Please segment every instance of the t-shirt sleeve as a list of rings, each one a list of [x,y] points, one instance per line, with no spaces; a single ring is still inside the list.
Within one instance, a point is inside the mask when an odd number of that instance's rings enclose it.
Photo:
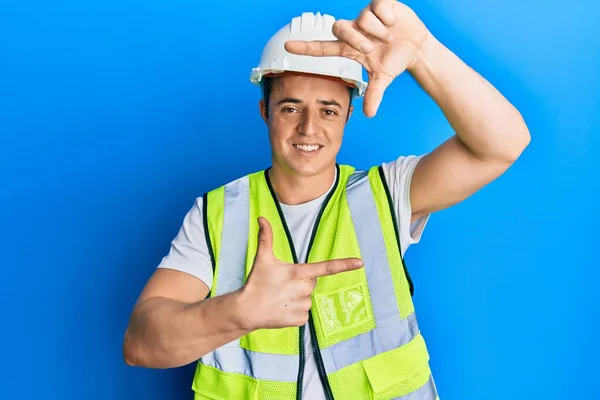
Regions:
[[[197,198],[194,205],[188,212],[185,217],[178,233],[172,242],[168,253],[162,260],[157,268],[164,268],[176,270],[184,272],[194,276],[201,280],[210,288],[212,284],[213,273],[211,259],[209,254],[204,230],[203,219],[203,198]]]
[[[416,166],[423,156],[402,156],[391,162],[382,164],[383,171],[389,188],[397,219],[400,238],[401,250],[403,255],[411,244],[419,243],[423,231],[430,216],[430,214],[423,216],[411,223],[412,215],[412,210],[410,202],[410,189],[412,177]]]

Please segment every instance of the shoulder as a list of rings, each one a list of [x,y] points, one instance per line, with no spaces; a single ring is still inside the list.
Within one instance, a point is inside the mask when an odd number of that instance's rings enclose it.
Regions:
[[[423,231],[429,218],[429,214],[415,220],[413,218],[410,192],[413,175],[418,164],[425,155],[408,155],[406,156],[401,156],[392,161],[380,164],[380,167],[388,187],[398,225],[402,253],[404,253],[410,245],[419,242]]]
[[[211,187],[201,196],[205,199],[208,196],[212,196],[221,193],[221,196],[226,188],[231,188],[243,186],[248,186],[251,181],[262,180],[268,170],[268,169],[255,170],[244,175],[240,176],[236,178],[229,178],[222,183],[220,183],[216,186]]]
[[[407,180],[410,181],[417,165],[424,155],[407,155],[405,156],[401,156],[394,160],[389,162],[385,162],[380,165],[388,184],[392,184],[395,182]]]

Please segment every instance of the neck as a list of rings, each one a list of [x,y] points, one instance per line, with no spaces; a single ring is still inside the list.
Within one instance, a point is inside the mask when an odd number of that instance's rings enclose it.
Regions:
[[[269,172],[269,178],[279,201],[284,204],[289,205],[298,205],[315,199],[326,193],[333,183],[336,169],[335,164],[318,174],[310,176],[299,176],[276,166],[275,162]]]

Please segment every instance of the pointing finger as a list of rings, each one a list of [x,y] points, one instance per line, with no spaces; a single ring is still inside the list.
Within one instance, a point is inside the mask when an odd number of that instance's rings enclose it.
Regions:
[[[305,264],[300,266],[302,271],[300,275],[310,279],[315,279],[322,276],[326,276],[336,274],[347,271],[355,270],[361,268],[363,264],[362,260],[355,258],[348,258],[344,259],[338,259],[315,263]]]
[[[285,49],[289,52],[293,54],[315,56],[319,57],[328,56],[341,56],[344,43],[337,41],[287,41],[285,44]]]
[[[360,61],[359,59],[360,55],[370,52],[373,46],[370,40],[357,30],[353,22],[345,20],[338,20],[333,24],[332,33],[340,40],[334,41],[287,41],[284,48],[289,52],[294,54],[316,56],[341,56]]]

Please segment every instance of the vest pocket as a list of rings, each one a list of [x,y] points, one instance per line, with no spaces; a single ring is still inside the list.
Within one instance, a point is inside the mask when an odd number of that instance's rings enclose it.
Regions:
[[[429,356],[423,337],[419,334],[410,342],[396,349],[382,353],[361,362],[371,388],[374,400],[389,399],[406,395],[418,389],[427,383],[430,379]]]
[[[346,332],[350,331],[350,336],[354,336],[374,328],[374,319],[366,282],[360,282],[353,285],[347,286],[334,290],[322,293],[317,293],[314,295],[315,305],[318,311],[318,317],[320,322],[320,326],[323,336],[328,337],[338,334],[342,335]]]

